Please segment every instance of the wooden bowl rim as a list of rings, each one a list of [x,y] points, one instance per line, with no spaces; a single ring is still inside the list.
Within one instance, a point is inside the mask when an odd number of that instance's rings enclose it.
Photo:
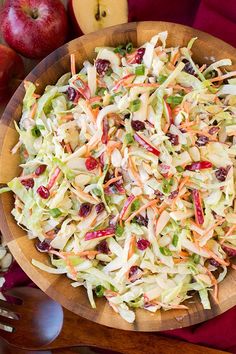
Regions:
[[[135,22],[114,26],[89,34],[77,38],[65,44],[50,54],[45,58],[27,75],[26,80],[35,82],[38,78],[37,73],[42,69],[48,69],[63,58],[68,56],[67,47],[76,43],[82,44],[84,40],[91,41],[96,36],[107,34],[114,32],[126,31],[132,30],[137,32],[139,27],[143,26],[152,30],[156,25],[160,25],[168,27],[177,26],[179,30],[188,32],[193,37],[195,36],[204,41],[210,41],[217,43],[217,47],[224,47],[236,61],[235,48],[221,40],[211,35],[188,26],[162,21],[147,21],[143,22]],[[101,321],[99,316],[94,316],[94,310],[87,308],[85,313],[79,313],[79,311],[73,311],[79,315],[98,323],[108,326],[127,330],[146,331],[153,331],[180,328],[198,323],[216,316],[224,312],[236,304],[236,294],[234,294],[229,302],[230,297],[223,300],[220,305],[215,303],[212,304],[212,310],[206,310],[201,314],[196,311],[191,314],[178,310],[178,314],[183,313],[186,319],[182,322],[177,320],[174,326],[170,327],[170,319],[166,320],[164,315],[161,319],[155,319],[156,314],[152,317],[153,323],[153,327],[150,326],[150,319],[139,326],[137,323],[130,325],[125,322],[119,323],[119,318],[116,323],[108,319]],[[11,114],[19,105],[19,97],[23,98],[24,94],[24,85],[22,82],[9,102],[2,116],[0,123],[4,132],[8,129],[9,118]],[[13,241],[15,239],[10,230],[7,220],[4,215],[4,206],[2,202],[2,197],[0,197],[0,225],[2,232],[10,234]],[[71,311],[71,306],[65,303],[65,294],[62,301],[60,297],[62,294],[56,293],[51,287],[45,292],[55,300],[59,302]],[[11,241],[8,244],[8,245],[14,256],[24,271],[29,275],[29,271],[24,265]],[[31,279],[41,288],[40,281],[36,278]],[[3,146],[4,139],[0,143],[0,152]]]

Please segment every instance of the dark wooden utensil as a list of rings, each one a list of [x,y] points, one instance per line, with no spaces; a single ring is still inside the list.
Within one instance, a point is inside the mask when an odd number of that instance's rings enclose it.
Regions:
[[[1,329],[0,336],[10,344],[16,346],[26,349],[35,349],[46,350],[58,348],[63,348],[59,353],[76,353],[76,349],[64,349],[67,347],[82,346],[97,347],[127,354],[141,354],[145,353],[152,354],[164,353],[173,354],[179,353],[184,354],[190,353],[219,354],[224,352],[191,344],[186,342],[168,338],[151,333],[129,332],[121,330],[117,330],[96,324],[78,316],[67,310],[62,310],[61,306],[50,298],[39,289],[25,287],[11,290],[9,294],[21,300],[22,304],[14,304],[0,300],[0,308],[5,311],[14,318],[10,318],[0,315],[0,322],[15,329],[12,333]],[[12,353],[11,349],[7,353]],[[24,352],[17,350],[22,354]]]
[[[53,341],[58,336],[61,331],[63,323],[63,311],[61,306],[38,289],[28,288],[17,288],[10,291],[8,294],[12,297],[16,298],[21,301],[21,304],[10,303],[6,301],[0,300],[0,308],[4,311],[4,315],[0,313],[0,323],[6,326],[13,328],[13,332],[9,332],[3,329],[0,329],[0,336],[5,339],[9,343],[21,347],[23,343],[27,342],[27,347],[39,347],[47,344]],[[5,316],[7,312],[12,318],[6,317]]]

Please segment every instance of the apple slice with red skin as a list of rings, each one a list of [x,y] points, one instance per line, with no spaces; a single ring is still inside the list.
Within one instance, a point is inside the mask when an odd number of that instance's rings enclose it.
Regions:
[[[128,0],[69,0],[68,9],[73,23],[74,29],[77,35],[85,34],[96,31],[103,28],[128,22]]]
[[[202,206],[201,197],[199,191],[195,189],[193,189],[192,191],[193,205],[194,203],[195,218],[196,222],[198,225],[202,225],[204,222],[204,215]]]
[[[161,155],[160,154],[160,151],[149,142],[146,137],[140,135],[140,134],[136,132],[134,135],[134,139],[143,147],[148,151],[152,153],[157,156]]]
[[[129,212],[131,205],[136,198],[135,196],[131,194],[126,200],[122,209],[120,213],[120,220],[124,220],[127,216]]]
[[[236,247],[232,246],[233,245],[225,244],[225,243],[221,245],[222,248],[229,257],[235,257],[236,255]]]
[[[4,45],[0,44],[0,102],[4,102],[9,99],[11,95],[21,81],[24,77],[25,73],[24,66],[22,59],[15,51],[8,47]]]
[[[108,228],[101,230],[94,231],[90,232],[87,232],[85,235],[85,241],[86,241],[98,238],[105,237],[110,237],[114,235],[115,233],[115,227],[108,227]]]
[[[6,0],[0,13],[0,26],[4,40],[15,50],[25,56],[31,58],[40,58],[44,57],[64,43],[67,37],[68,28],[67,15],[65,8],[60,0]]]

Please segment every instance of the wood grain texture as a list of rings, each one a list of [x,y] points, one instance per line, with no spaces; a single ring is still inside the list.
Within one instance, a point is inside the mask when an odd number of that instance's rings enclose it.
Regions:
[[[155,315],[141,309],[136,312],[137,318],[134,324],[129,324],[116,315],[104,299],[97,299],[97,309],[91,309],[85,290],[81,288],[75,289],[71,287],[70,282],[66,277],[48,274],[35,268],[31,264],[32,257],[48,264],[47,256],[36,251],[32,242],[25,237],[25,232],[18,227],[10,214],[13,204],[13,195],[9,193],[1,196],[0,203],[0,225],[5,239],[13,255],[22,268],[41,289],[68,309],[81,316],[98,323],[119,329],[141,331],[157,331],[184,327],[207,320],[227,310],[236,304],[236,275],[235,271],[230,271],[225,280],[220,286],[219,295],[219,304],[215,304],[211,298],[212,310],[203,310],[197,296],[185,302],[189,310],[158,311]],[[85,59],[93,59],[95,46],[115,46],[121,43],[132,41],[136,45],[140,45],[150,39],[152,35],[167,29],[169,33],[167,46],[184,45],[193,37],[199,37],[193,49],[193,57],[199,63],[210,63],[209,58],[213,57],[217,60],[224,58],[231,58],[233,62],[233,69],[236,69],[236,58],[235,49],[222,41],[202,32],[180,25],[162,22],[142,22],[138,23],[129,23],[121,26],[117,26],[84,36],[74,40],[63,46],[44,59],[26,78],[36,83],[38,92],[42,92],[47,84],[53,84],[61,75],[70,70],[70,54],[75,53],[77,66],[80,67]],[[5,182],[17,174],[17,167],[15,158],[10,154],[10,149],[17,141],[16,135],[12,133],[13,120],[19,120],[24,89],[22,84],[17,90],[8,105],[2,118],[0,133],[0,182]]]

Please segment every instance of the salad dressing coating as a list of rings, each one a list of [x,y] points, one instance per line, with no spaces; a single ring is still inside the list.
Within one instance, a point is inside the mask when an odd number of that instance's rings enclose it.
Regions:
[[[65,274],[73,281],[72,286],[85,286],[92,307],[96,307],[96,297],[105,297],[113,309],[129,322],[135,321],[135,307],[155,312],[159,309],[186,308],[183,302],[197,292],[205,310],[210,308],[208,293],[211,288],[217,301],[218,284],[226,275],[236,251],[236,204],[235,197],[236,109],[236,73],[227,71],[226,67],[231,64],[231,59],[223,59],[209,65],[197,65],[192,58],[191,48],[196,38],[192,39],[184,48],[166,46],[167,32],[161,32],[137,49],[130,43],[113,48],[95,48],[96,58],[93,64],[87,61],[77,73],[75,55],[71,55],[71,72],[62,76],[55,85],[48,85],[41,97],[35,93],[36,87],[32,82],[25,82],[26,91],[20,123],[16,128],[19,134],[19,142],[13,149],[13,154],[20,150],[22,161],[22,175],[13,179],[1,192],[11,190],[15,195],[15,206],[12,213],[20,226],[27,230],[29,237],[37,239],[36,248],[48,253],[49,261],[48,265],[32,260],[34,265],[50,273]]]

